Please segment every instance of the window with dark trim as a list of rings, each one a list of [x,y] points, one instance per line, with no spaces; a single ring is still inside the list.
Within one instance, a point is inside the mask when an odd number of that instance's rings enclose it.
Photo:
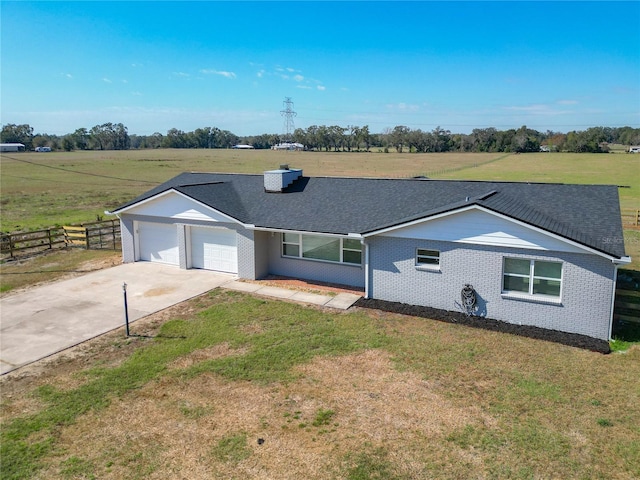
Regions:
[[[416,266],[421,266],[434,268],[439,267],[440,261],[440,252],[437,250],[426,249],[418,248],[416,251]]]
[[[362,246],[359,239],[345,238],[302,234],[282,233],[282,255],[286,257],[302,258],[321,261],[360,265],[362,260]]]
[[[539,296],[560,297],[562,284],[562,262],[556,262],[515,258],[504,258],[503,273],[503,292],[508,293],[513,292],[526,294],[534,296]]]

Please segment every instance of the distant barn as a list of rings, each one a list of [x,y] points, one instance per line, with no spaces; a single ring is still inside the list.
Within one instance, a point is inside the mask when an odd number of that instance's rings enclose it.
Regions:
[[[25,151],[25,145],[21,143],[0,143],[0,152],[14,152]]]

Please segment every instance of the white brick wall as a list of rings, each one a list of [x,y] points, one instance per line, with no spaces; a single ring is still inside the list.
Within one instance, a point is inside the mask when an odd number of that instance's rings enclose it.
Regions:
[[[535,326],[585,335],[606,340],[609,332],[610,315],[614,268],[611,262],[595,255],[570,253],[563,253],[469,245],[457,243],[411,239],[396,239],[381,237],[370,238],[370,298],[427,306],[449,310],[459,310],[460,292],[466,283],[473,284],[478,296],[478,315],[511,323]],[[563,262],[563,290],[560,304],[554,304],[522,299],[515,299],[502,295],[502,266],[504,256]],[[416,247],[440,250],[440,271],[419,270],[415,266]]]

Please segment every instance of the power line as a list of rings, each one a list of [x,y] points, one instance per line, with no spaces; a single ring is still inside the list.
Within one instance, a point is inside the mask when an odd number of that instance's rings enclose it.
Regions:
[[[48,179],[33,177],[25,177],[8,174],[3,173],[1,177],[7,177],[21,179],[31,181],[35,181],[50,182],[53,180]],[[56,179],[55,182],[57,183],[61,183],[77,185],[105,186],[103,184],[94,183],[80,182],[76,182]]]
[[[157,185],[159,182],[144,181],[146,180],[131,179],[112,176],[91,173],[87,172],[83,172],[50,165],[41,164],[34,162],[5,155],[3,155],[3,158],[6,158],[20,162],[42,167],[49,168],[75,174],[91,176],[102,178],[112,179],[131,182],[138,183],[143,183]]]

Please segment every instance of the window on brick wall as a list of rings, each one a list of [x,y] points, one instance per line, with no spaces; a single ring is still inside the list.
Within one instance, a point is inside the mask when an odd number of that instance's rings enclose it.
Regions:
[[[440,252],[436,250],[417,248],[416,251],[416,266],[435,269],[439,268],[440,262]]]
[[[315,235],[284,233],[282,237],[282,255],[286,257],[302,258],[322,261],[360,265],[362,256],[362,246],[358,239],[331,237]]]
[[[545,261],[514,258],[505,258],[503,268],[503,293],[509,293],[514,292],[537,296],[560,297],[562,285],[562,263]]]

